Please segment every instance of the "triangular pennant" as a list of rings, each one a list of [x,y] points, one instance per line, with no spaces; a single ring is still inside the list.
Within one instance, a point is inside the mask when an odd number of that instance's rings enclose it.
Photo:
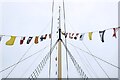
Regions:
[[[12,44],[13,46],[16,38],[16,36],[11,36],[11,37],[6,43],[6,45],[12,46]]]
[[[81,33],[83,34],[80,34],[80,40],[82,41],[84,37],[85,33]]]
[[[33,37],[29,37],[27,41],[27,43],[28,45],[31,41]]]
[[[39,36],[36,36],[34,42],[36,44],[38,44],[38,40]]]
[[[21,45],[22,45],[25,39],[25,37],[21,37],[20,44]]]
[[[89,40],[92,40],[92,33],[94,32],[89,32],[88,34]]]
[[[0,41],[1,41],[3,36],[1,34],[0,37]]]
[[[113,28],[113,37],[117,38],[116,33],[118,30],[118,28]]]
[[[76,33],[76,36],[74,37],[75,41],[78,37],[79,33]]]
[[[104,36],[105,30],[101,31],[99,31],[100,37],[102,42],[104,42]]]

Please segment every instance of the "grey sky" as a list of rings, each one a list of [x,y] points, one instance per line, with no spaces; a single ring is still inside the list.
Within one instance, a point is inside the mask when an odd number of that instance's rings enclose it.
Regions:
[[[1,29],[0,34],[24,36],[32,36],[41,35],[46,33],[50,33],[51,15],[51,8],[52,0],[19,0],[17,1],[13,0],[9,1],[7,0],[3,0],[5,1],[1,1],[0,6],[0,25]],[[90,1],[86,0],[85,1],[79,0],[65,0],[66,14],[66,24],[67,32],[78,32],[80,33],[92,31],[97,31],[119,26],[118,25],[118,0],[94,0]],[[93,33],[93,39],[92,41],[88,40],[88,34],[85,34],[83,42],[84,42],[93,54],[115,65],[118,65],[118,39],[112,38],[113,30],[110,30],[105,32],[105,41],[103,44],[100,40],[99,32]],[[15,45],[11,47],[10,46],[6,46],[5,43],[9,38],[10,37],[4,37],[1,43],[0,49],[2,46],[2,52],[0,52],[2,59],[2,67],[3,69],[8,66],[12,64],[17,62],[28,48],[33,42],[33,41],[28,46],[25,42],[21,47],[19,44],[20,37],[16,38]],[[13,72],[9,77],[29,77],[29,76],[36,67],[41,60],[49,50],[49,48],[46,49],[46,50],[18,65]],[[94,69],[99,77],[102,78],[100,77],[106,78],[106,76],[97,64],[92,57],[78,50],[81,56],[81,60],[80,58],[73,47],[68,44],[68,46],[70,50],[74,56],[81,66],[84,72],[90,77],[90,76],[82,62],[88,64],[85,60],[84,54],[89,61],[90,61],[91,65]],[[117,69],[105,63],[98,60],[110,77],[115,78],[119,75]],[[53,43],[55,43],[56,37],[57,37],[56,32],[58,24],[57,17],[58,19],[58,6],[62,4],[60,0],[56,0],[55,3],[54,24],[54,38]],[[30,56],[28,55],[32,54],[47,45],[49,46],[49,38],[48,40],[41,42],[37,45],[34,44],[27,55],[25,57]],[[72,66],[71,61],[69,58],[69,73],[70,77],[79,77],[79,76],[73,65]],[[57,51],[55,49],[52,56],[52,77],[56,77],[54,72],[58,69],[55,66],[55,59]],[[81,41],[77,40],[69,40],[68,38],[68,43],[71,43],[87,51],[87,50],[84,46]],[[63,49],[63,67],[64,74],[63,72],[63,77],[66,77],[65,56],[65,50]],[[45,68],[39,77],[48,77],[48,62]],[[6,76],[11,69],[9,69],[2,74],[3,77],[7,77]],[[30,70],[25,73],[25,72],[29,67],[32,64]],[[91,77],[95,77],[91,71],[90,69]],[[37,58],[33,65],[32,63],[35,59],[35,58]]]

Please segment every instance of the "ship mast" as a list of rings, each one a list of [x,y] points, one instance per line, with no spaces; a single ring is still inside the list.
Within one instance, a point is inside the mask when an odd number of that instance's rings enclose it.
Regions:
[[[62,55],[61,46],[62,48],[61,43],[62,39],[61,38],[61,15],[60,17],[61,13],[61,7],[59,5],[59,20],[58,18],[59,22],[58,33],[59,34],[58,43],[58,80],[62,80]]]

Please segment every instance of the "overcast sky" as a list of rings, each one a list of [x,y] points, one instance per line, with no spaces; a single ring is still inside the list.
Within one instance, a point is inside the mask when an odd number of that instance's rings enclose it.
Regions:
[[[35,36],[50,33],[51,17],[51,10],[52,0],[17,0],[19,1],[13,0],[5,0],[3,1],[1,0],[0,7],[0,34],[10,35],[27,36]],[[82,33],[92,31],[96,31],[103,30],[109,28],[118,27],[118,0],[90,0],[92,1],[86,0],[65,0],[66,18],[66,24],[67,32],[75,32]],[[34,39],[29,45],[25,43],[22,45],[19,44],[20,37],[17,37],[14,46],[6,46],[5,43],[10,37],[3,37],[0,48],[2,48],[2,51],[0,52],[1,56],[2,69],[11,65],[17,62],[29,47],[32,45],[32,47],[25,57],[24,58],[43,48],[47,45],[48,47],[47,49],[31,58],[23,62],[16,67],[9,77],[12,78],[20,78],[29,77],[32,72],[37,67],[39,63],[42,59],[49,51],[49,44],[50,40],[48,38],[46,41],[40,42],[36,46],[34,43]],[[103,43],[101,42],[100,37],[98,32],[94,33],[93,34],[93,39],[91,42],[88,38],[88,34],[85,34],[84,39],[83,41],[92,53],[97,56],[115,65],[118,65],[118,39],[112,38],[113,30],[110,30],[105,32],[105,37],[104,35],[105,42]],[[68,39],[68,47],[72,54],[80,65],[81,67],[88,77],[96,77],[94,73],[92,71],[87,65],[89,65],[85,58],[90,62],[91,65],[94,69],[97,74],[99,78],[105,78],[107,77],[92,57],[85,53],[77,49],[77,52],[78,50],[80,56],[79,57],[75,49],[69,44],[70,43],[71,43],[76,46],[77,46],[82,49],[88,51],[80,40],[72,40]],[[62,8],[62,1],[60,0],[55,0],[54,17],[54,25],[53,34],[54,32],[53,45],[55,42],[57,37],[56,30],[57,32],[58,22],[58,7],[61,6]],[[107,73],[111,78],[115,78],[118,77],[118,73],[117,69],[99,60],[98,61]],[[56,63],[55,58],[57,55],[57,46],[53,52],[52,59],[52,72],[51,77],[57,77],[55,73],[57,69],[55,66]],[[79,76],[72,63],[69,57],[69,77],[78,77],[79,79]],[[62,47],[63,49],[62,53],[63,57],[63,77],[66,77],[66,70],[65,55],[65,51],[64,47]],[[48,77],[49,60],[39,77]],[[6,76],[12,68],[11,68],[2,73],[2,77],[6,77]],[[63,23],[62,25],[62,32],[63,30]],[[61,16],[61,17],[63,21],[63,16]],[[87,67],[84,66],[86,65]]]

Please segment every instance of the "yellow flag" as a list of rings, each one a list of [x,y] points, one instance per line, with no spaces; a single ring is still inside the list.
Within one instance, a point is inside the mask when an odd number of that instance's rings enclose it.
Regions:
[[[6,43],[6,45],[10,45],[10,46],[14,45],[14,44],[16,37],[17,36],[11,36],[11,37]]]
[[[89,40],[92,40],[92,33],[94,32],[89,32],[88,34]]]

